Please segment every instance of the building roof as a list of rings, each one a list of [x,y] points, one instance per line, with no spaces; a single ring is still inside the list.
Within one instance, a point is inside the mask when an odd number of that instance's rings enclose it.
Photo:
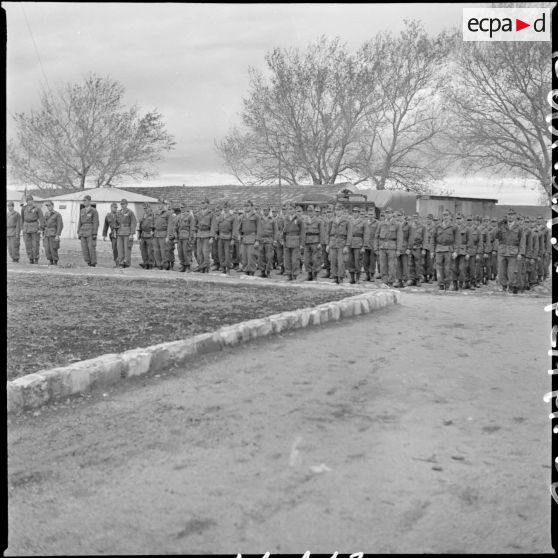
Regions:
[[[463,197],[459,196],[437,195],[419,195],[418,198],[428,200],[428,199],[443,200],[461,200],[475,202],[484,202],[488,201],[489,202],[498,203],[498,199],[487,198],[483,198]]]
[[[25,195],[23,191],[19,191],[8,189],[6,189],[6,201],[21,202],[23,203],[24,197]],[[45,197],[41,197],[33,193],[34,201],[43,201]],[[28,191],[28,195],[31,195],[31,192]]]
[[[129,192],[136,192],[157,198],[161,197],[172,203],[185,203],[187,207],[197,207],[206,197],[212,204],[227,201],[232,205],[242,205],[249,199],[256,205],[262,205],[267,204],[275,206],[279,206],[279,185],[259,186],[223,185],[221,186],[176,186],[154,187],[138,187],[125,189]],[[310,186],[298,185],[281,185],[281,203],[302,201],[303,199],[310,199],[316,195],[324,195],[334,197],[344,185],[343,184],[315,185]]]
[[[547,219],[551,216],[551,208],[547,206],[521,205],[507,205],[504,204],[500,205],[495,205],[495,212],[494,216],[497,218],[501,218],[507,215],[508,209],[513,208],[517,213],[527,217],[538,217],[539,215]]]
[[[60,201],[81,201],[85,194],[89,194],[94,202],[118,202],[124,198],[131,203],[141,203],[145,202],[152,203],[156,202],[158,198],[145,195],[139,192],[132,190],[125,190],[117,188],[95,188],[91,189],[80,190],[53,196],[49,199]]]

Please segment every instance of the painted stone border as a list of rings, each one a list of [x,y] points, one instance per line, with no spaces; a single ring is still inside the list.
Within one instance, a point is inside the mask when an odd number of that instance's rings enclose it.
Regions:
[[[30,374],[7,382],[7,413],[15,413],[40,406],[48,402],[64,398],[118,382],[122,379],[157,371],[187,362],[194,356],[214,352],[259,338],[300,328],[325,324],[363,314],[399,302],[400,292],[392,290],[384,290],[364,293],[312,307],[284,312],[223,327],[213,332],[201,334],[187,339],[164,343],[148,347],[129,350],[119,354],[113,353],[61,367]]]

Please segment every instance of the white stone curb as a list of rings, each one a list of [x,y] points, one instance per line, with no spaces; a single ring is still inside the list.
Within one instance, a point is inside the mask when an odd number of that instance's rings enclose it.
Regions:
[[[138,376],[188,362],[193,356],[214,352],[259,338],[295,329],[324,324],[359,315],[399,302],[400,293],[394,290],[369,292],[308,308],[285,312],[224,327],[212,333],[201,334],[191,338],[126,351],[119,354],[107,354],[63,367],[30,374],[7,382],[7,401],[8,413],[15,413],[97,388],[115,383],[127,377]]]

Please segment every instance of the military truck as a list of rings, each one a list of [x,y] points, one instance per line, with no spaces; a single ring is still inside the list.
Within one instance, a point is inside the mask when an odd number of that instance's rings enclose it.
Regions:
[[[380,210],[373,201],[367,201],[367,194],[353,193],[347,190],[344,190],[335,196],[321,195],[315,195],[314,199],[302,198],[304,199],[296,203],[296,205],[300,205],[306,212],[308,205],[319,206],[323,210],[329,205],[334,205],[338,203],[348,208],[351,213],[354,206],[367,210],[371,207],[375,208],[376,216],[379,220],[380,214]]]

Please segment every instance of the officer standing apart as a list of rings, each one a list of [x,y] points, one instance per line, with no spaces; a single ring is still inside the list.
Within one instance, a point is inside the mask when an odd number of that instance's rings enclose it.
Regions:
[[[138,224],[138,238],[140,246],[140,250],[142,261],[139,265],[145,269],[152,269],[155,264],[153,245],[153,238],[155,225],[154,214],[152,209],[149,203],[144,203],[144,213]]]
[[[6,221],[6,228],[8,251],[9,255],[13,262],[19,263],[20,253],[20,246],[21,224],[22,217],[14,208],[14,203],[10,201],[8,204],[8,211]]]
[[[63,227],[63,222],[61,214],[53,209],[53,202],[49,200],[45,204],[47,209],[44,215],[43,232],[43,244],[46,257],[49,262],[49,265],[57,265],[59,258],[58,253],[60,245],[60,237]]]
[[[439,290],[448,290],[450,282],[454,279],[452,272],[452,261],[458,257],[455,251],[457,231],[457,227],[451,223],[451,217],[449,211],[445,210],[442,217],[442,223],[436,225],[433,233],[431,257],[435,257],[436,261],[437,275]]]
[[[99,225],[99,219],[97,209],[91,205],[91,195],[85,195],[83,199],[83,207],[80,212],[80,216],[78,222],[78,237],[81,242],[82,255],[88,266],[95,267],[97,262],[96,245],[97,236]]]
[[[28,195],[27,203],[22,209],[22,228],[27,255],[31,264],[38,264],[40,244],[40,231],[43,226],[43,215],[41,209],[35,206],[33,197]]]
[[[115,262],[115,267],[118,267],[118,260],[117,237],[116,233],[117,227],[117,218],[118,208],[117,203],[111,203],[110,212],[106,215],[105,219],[102,233],[103,241],[107,241],[105,240],[108,233],[111,242],[114,262]],[[110,227],[110,233],[108,232]]]
[[[123,268],[130,267],[131,265],[131,250],[133,243],[133,237],[136,231],[137,223],[136,217],[133,211],[128,208],[128,203],[126,199],[121,199],[121,208],[117,215],[117,243],[119,266]]]

